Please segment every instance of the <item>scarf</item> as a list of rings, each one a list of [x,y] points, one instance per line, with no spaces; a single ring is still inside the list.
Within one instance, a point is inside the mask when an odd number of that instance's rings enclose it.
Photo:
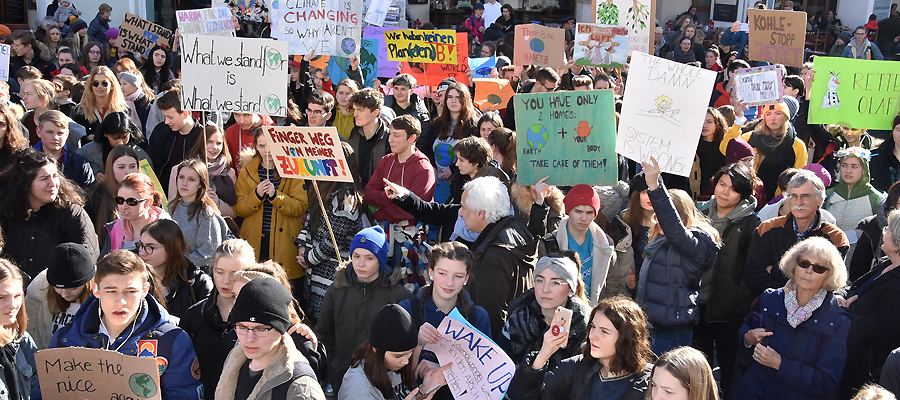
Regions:
[[[695,55],[691,49],[686,52],[681,50],[680,46],[675,48],[671,52],[672,56],[671,60],[677,62],[686,64],[687,63],[696,61]]]
[[[804,306],[800,306],[797,300],[797,287],[793,280],[789,280],[784,289],[785,294],[784,301],[785,307],[787,311],[787,319],[790,325],[794,328],[809,319],[815,310],[819,308],[823,303],[827,293],[825,289],[820,289]]]
[[[125,97],[126,102],[130,108],[132,121],[137,125],[141,132],[143,131],[143,126],[139,116],[134,102],[144,96],[143,90],[138,89],[133,93]]]
[[[548,328],[547,324],[543,322],[543,315],[535,297],[534,289],[532,288],[516,299],[510,307],[510,311],[507,321],[502,330],[502,335],[509,339],[509,344],[512,351],[510,355],[514,362],[518,364],[526,360],[540,349],[544,334]],[[579,341],[587,335],[587,325],[585,315],[590,315],[590,309],[574,296],[569,296],[564,307],[573,311],[573,316],[570,325],[568,349],[580,348],[581,344]],[[566,349],[562,349],[551,355],[551,365],[556,365],[562,358],[561,353]]]
[[[18,383],[18,369],[16,365],[16,354],[19,348],[18,342],[12,342],[2,347],[2,352],[0,352],[0,367],[2,367],[8,391],[8,398],[13,399],[20,399]]]
[[[793,144],[794,136],[792,129],[787,129],[784,135],[777,137],[766,134],[759,131],[753,132],[747,142],[760,153],[766,156],[772,154],[778,146],[786,142],[786,143]],[[761,120],[759,124],[765,124]]]
[[[224,155],[227,149],[224,149],[217,158],[208,162],[208,168],[210,180],[210,186],[215,192],[219,199],[230,206],[235,206],[237,199],[234,182],[228,174],[228,169]]]
[[[123,242],[130,242],[136,240],[134,229],[131,223],[123,218],[120,218],[114,225],[112,231],[110,232],[111,240],[111,247],[112,251],[119,250]],[[163,217],[164,211],[161,207],[153,206],[148,210],[150,221],[148,222],[153,222]],[[137,231],[137,237],[141,234]]]

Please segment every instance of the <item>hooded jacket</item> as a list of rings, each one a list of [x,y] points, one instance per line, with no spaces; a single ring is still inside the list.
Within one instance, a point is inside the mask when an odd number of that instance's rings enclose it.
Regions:
[[[192,366],[197,360],[189,335],[170,322],[170,314],[148,293],[144,299],[133,324],[134,329],[128,328],[118,337],[112,340],[104,334],[99,333],[100,325],[100,300],[93,296],[89,297],[75,315],[72,323],[58,330],[52,337],[48,348],[79,347],[114,350],[126,355],[144,357],[165,358],[168,362],[160,377],[161,396],[163,400],[199,399],[200,383],[192,371]],[[156,352],[141,348],[140,342],[151,341],[156,344]],[[34,398],[41,399],[40,391],[37,387]]]
[[[632,245],[633,241],[631,227],[622,220],[621,215],[617,215],[613,219],[609,221],[610,230],[608,233],[615,244],[614,246],[615,253],[614,258],[615,262],[610,267],[605,284],[600,293],[600,300],[616,296],[632,297],[631,291],[627,286],[626,279],[630,272],[634,273],[635,267],[634,249]]]
[[[845,231],[854,230],[863,219],[877,213],[880,204],[886,196],[874,188],[870,183],[869,161],[862,157],[855,157],[861,161],[863,173],[861,178],[852,188],[845,182],[841,181],[834,187],[826,191],[826,199],[822,206],[836,217],[836,226]]]
[[[597,224],[592,221],[589,227],[593,241],[592,250],[591,282],[588,290],[590,305],[596,305],[600,299],[600,293],[604,289],[609,270],[615,263],[615,253],[614,244],[612,240]],[[559,227],[555,233],[555,237],[559,245],[559,248],[566,250],[570,249],[568,241],[567,224],[569,217],[565,216],[559,223]],[[583,267],[579,266],[579,270]]]
[[[413,106],[411,110],[408,114],[420,121],[421,127],[420,132],[427,132],[430,128],[430,116],[426,105],[424,99],[419,98],[416,93],[410,93],[409,103]],[[390,108],[393,106],[396,101],[393,94],[384,97],[384,106]]]
[[[718,217],[717,204],[714,198],[709,201],[709,206],[704,212],[721,236],[722,244],[712,268],[703,275],[699,292],[699,303],[707,304],[705,318],[706,322],[718,322],[739,321],[749,313],[750,300],[749,291],[742,280],[747,251],[753,233],[760,223],[760,219],[754,214],[756,199],[752,196],[747,199],[741,200],[735,208],[722,218]]]
[[[288,335],[282,335],[281,342],[272,350],[277,352],[267,367],[262,370],[262,375],[247,400],[276,400],[285,399],[326,400],[325,396],[313,371],[305,357],[297,349]],[[234,400],[241,368],[248,360],[238,342],[227,356],[220,380],[221,384],[216,388],[215,397],[221,400]]]
[[[419,197],[431,202],[436,186],[436,181],[434,169],[426,156],[419,149],[413,148],[414,152],[405,162],[401,163],[395,153],[386,154],[377,165],[373,174],[364,191],[364,202],[368,205],[377,207],[374,216],[377,221],[395,223],[406,220],[410,220],[411,225],[415,225],[413,216],[396,205],[385,195],[383,178],[409,189]]]
[[[106,32],[110,29],[109,21],[101,16],[99,11],[91,22],[88,29],[87,35],[92,39],[103,46],[107,44],[106,36]]]
[[[409,297],[410,293],[401,285],[397,285],[403,276],[400,268],[392,270],[385,265],[381,265],[378,277],[374,281],[367,283],[359,282],[350,261],[346,261],[336,270],[334,283],[326,292],[315,331],[321,342],[327,349],[329,356],[329,367],[328,378],[337,393],[344,374],[350,366],[350,361],[354,350],[369,338],[370,325],[374,316],[384,305],[397,303]]]
[[[228,149],[233,161],[234,159],[237,166],[237,160],[240,160],[240,150],[246,147],[252,147],[253,143],[253,132],[257,126],[254,126],[247,130],[243,129],[236,123],[225,130],[225,137]],[[259,126],[271,126],[275,124],[269,115],[259,115],[261,119]]]

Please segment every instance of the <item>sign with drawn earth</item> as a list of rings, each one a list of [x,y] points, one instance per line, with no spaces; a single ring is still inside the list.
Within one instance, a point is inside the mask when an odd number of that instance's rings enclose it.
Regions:
[[[592,0],[592,6],[594,22],[600,24],[626,26],[630,31],[628,36],[629,40],[627,55],[631,57],[633,50],[650,53],[653,48],[654,10],[656,0]]]
[[[617,180],[617,160],[615,152],[615,127],[614,95],[612,90],[598,90],[524,94],[516,94],[513,98],[517,126],[520,133],[517,142],[517,168],[519,183],[532,184],[549,175],[548,183],[554,185],[575,185],[581,183],[593,185],[614,185]]]

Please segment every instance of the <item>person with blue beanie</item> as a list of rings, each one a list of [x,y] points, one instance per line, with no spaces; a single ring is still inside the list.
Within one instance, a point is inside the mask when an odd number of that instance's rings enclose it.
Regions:
[[[374,226],[358,232],[350,244],[351,260],[346,260],[336,269],[334,283],[326,292],[322,304],[318,322],[315,328],[316,334],[329,355],[328,380],[333,391],[326,389],[326,395],[333,395],[337,394],[345,372],[349,369],[352,356],[357,347],[367,340],[373,316],[386,304],[395,304],[410,297],[410,293],[399,283],[402,277],[400,269],[392,270],[387,264],[389,244],[389,239],[380,226]]]

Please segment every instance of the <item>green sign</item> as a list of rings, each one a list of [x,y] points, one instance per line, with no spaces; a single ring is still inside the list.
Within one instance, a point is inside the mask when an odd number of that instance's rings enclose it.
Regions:
[[[829,57],[816,57],[814,63],[815,77],[811,90],[808,122],[816,124],[837,124],[858,129],[870,129],[891,130],[894,117],[900,112],[900,70],[896,61],[858,60],[854,59]]]
[[[517,164],[518,182],[523,185],[532,185],[547,175],[551,178],[546,182],[553,185],[574,185],[578,184],[601,185],[614,185],[617,180],[617,162],[616,158],[614,96],[612,90],[576,91],[528,94],[517,94],[513,97],[516,118],[517,136]]]

